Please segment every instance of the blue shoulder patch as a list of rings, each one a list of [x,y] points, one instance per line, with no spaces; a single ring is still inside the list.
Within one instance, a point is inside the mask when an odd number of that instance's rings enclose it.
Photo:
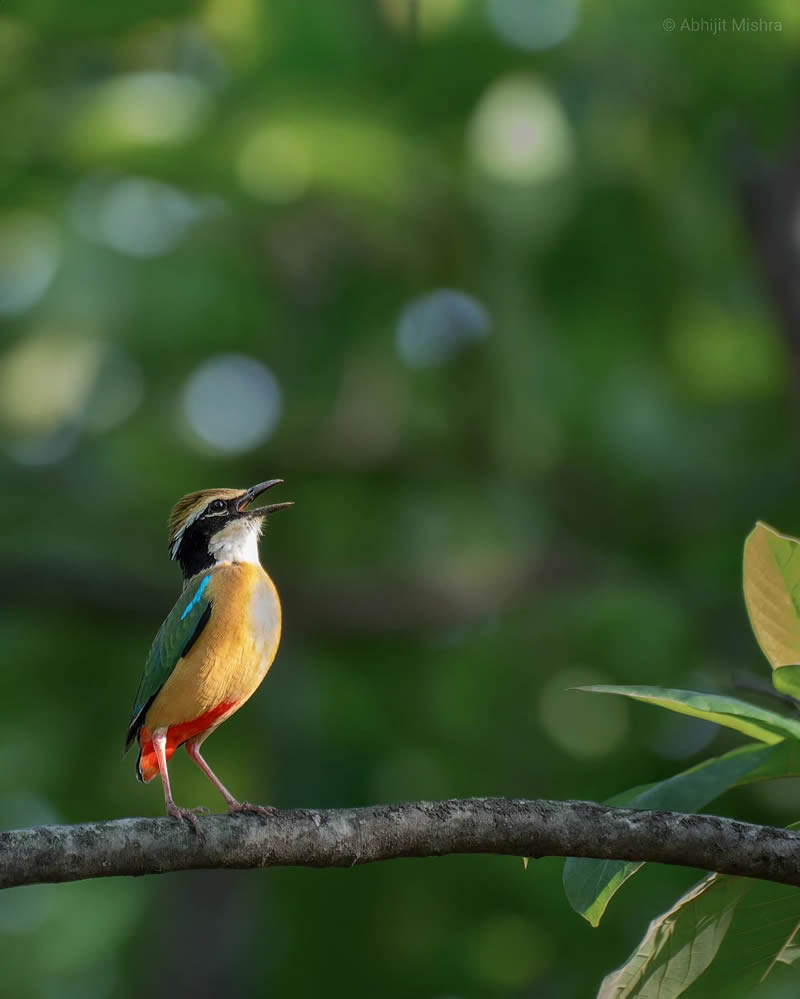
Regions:
[[[211,578],[210,574],[207,574],[203,579],[196,593],[181,615],[181,620],[184,620],[201,599],[204,591]]]

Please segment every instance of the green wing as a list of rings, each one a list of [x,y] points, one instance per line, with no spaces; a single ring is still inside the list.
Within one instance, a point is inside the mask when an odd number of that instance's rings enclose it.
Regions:
[[[206,574],[184,590],[179,599],[157,633],[150,650],[136,696],[127,733],[124,752],[128,751],[142,725],[146,712],[163,685],[171,674],[180,658],[186,654],[197,639],[210,618],[212,603],[206,591],[212,575]]]

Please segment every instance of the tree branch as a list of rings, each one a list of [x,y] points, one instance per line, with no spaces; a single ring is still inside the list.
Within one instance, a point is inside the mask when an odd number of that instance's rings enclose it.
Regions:
[[[267,820],[251,815],[201,817],[202,838],[172,818],[135,818],[68,826],[45,826],[0,833],[0,887],[123,875],[142,875],[194,869],[221,868],[238,869],[277,866],[341,867],[397,858],[483,853],[532,857],[565,856],[656,862],[697,868],[800,886],[800,833],[705,815],[623,809],[579,801],[519,800],[493,798],[419,802],[326,811],[292,809]]]

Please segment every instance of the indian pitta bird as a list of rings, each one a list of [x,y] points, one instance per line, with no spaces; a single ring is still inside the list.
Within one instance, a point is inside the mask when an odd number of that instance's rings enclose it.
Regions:
[[[182,594],[159,630],[152,644],[135,699],[125,745],[125,754],[138,738],[137,778],[146,783],[161,774],[167,813],[182,821],[189,820],[198,832],[195,810],[178,807],[172,798],[167,763],[177,748],[185,743],[188,754],[222,794],[231,813],[249,811],[273,815],[274,809],[238,801],[219,780],[199,751],[205,739],[251,697],[266,675],[276,655],[281,633],[281,608],[275,585],[260,564],[258,542],[266,517],[293,504],[286,502],[259,507],[249,506],[259,495],[283,481],[275,478],[246,489],[210,489],[187,494],[173,508],[169,522],[169,556],[180,564],[184,579]]]

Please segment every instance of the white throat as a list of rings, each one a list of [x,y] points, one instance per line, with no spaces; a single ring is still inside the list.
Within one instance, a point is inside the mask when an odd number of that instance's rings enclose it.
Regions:
[[[260,564],[258,542],[263,522],[261,519],[246,519],[234,520],[210,539],[209,546],[209,551],[217,564],[232,562]]]

